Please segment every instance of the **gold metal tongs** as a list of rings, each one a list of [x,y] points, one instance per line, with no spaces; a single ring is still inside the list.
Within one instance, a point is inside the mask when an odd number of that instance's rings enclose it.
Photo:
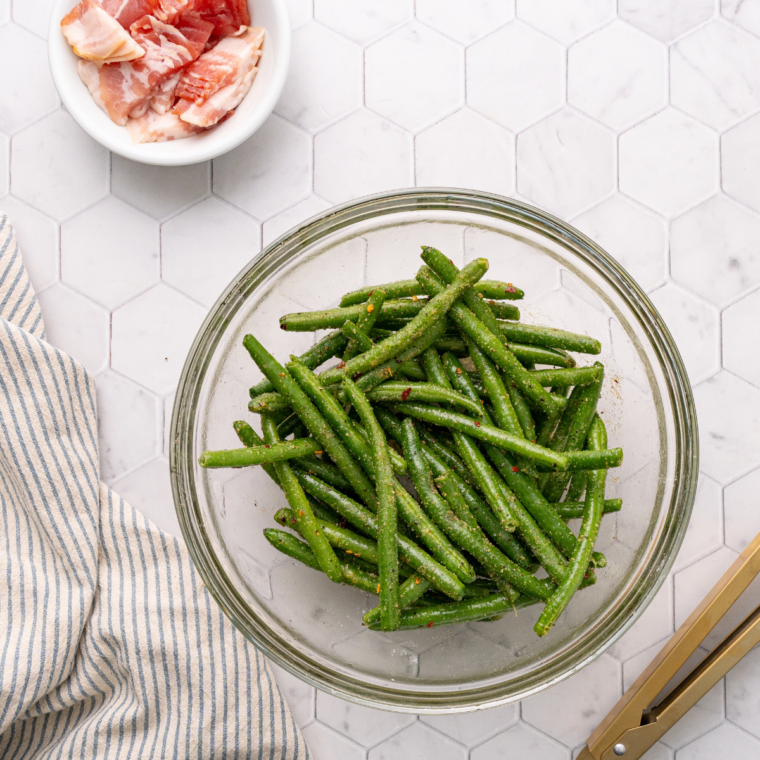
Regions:
[[[760,641],[760,605],[748,616],[687,676],[666,696],[653,706],[652,702],[657,698],[760,572],[760,534],[758,534],[731,566],[588,739],[587,744],[576,760],[615,760],[624,755],[626,760],[638,759],[653,745],[699,700]]]

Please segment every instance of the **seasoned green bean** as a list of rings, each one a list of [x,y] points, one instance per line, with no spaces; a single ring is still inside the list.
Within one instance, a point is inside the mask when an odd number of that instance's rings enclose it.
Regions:
[[[342,308],[366,301],[373,290],[380,288],[387,292],[387,297],[391,299],[410,298],[416,296],[424,296],[424,292],[416,280],[411,279],[375,286],[368,286],[344,295],[340,304]],[[524,296],[524,292],[510,283],[483,279],[475,285],[475,289],[482,297],[497,300],[521,300]]]
[[[296,476],[306,492],[329,506],[356,528],[373,538],[377,538],[377,517],[357,502],[332,488],[315,477],[295,469]],[[458,599],[462,597],[463,585],[456,575],[434,559],[407,537],[399,534],[398,539],[399,558],[428,580],[433,586],[452,598]]]
[[[341,307],[314,311],[290,313],[280,317],[280,326],[283,330],[292,332],[313,331],[324,329],[341,328],[347,320],[357,322],[362,315],[366,313],[366,307],[364,303],[348,307]],[[379,310],[375,318],[379,323],[386,319],[412,318],[418,315],[429,302],[429,298],[414,300],[386,300]]]
[[[525,394],[545,411],[550,412],[559,404],[558,398],[552,396],[536,381],[498,337],[493,334],[463,303],[454,303],[449,310],[449,316],[492,360],[503,369]],[[430,270],[425,267],[418,274],[418,280],[429,294],[435,297],[443,290],[444,286]]]
[[[548,348],[553,348],[590,354],[599,354],[601,350],[601,345],[599,341],[590,337],[552,328],[513,322],[502,322],[500,326],[505,337],[508,341]]]
[[[577,543],[577,539],[545,498],[531,478],[520,470],[509,453],[499,450],[492,446],[486,452],[503,479],[518,499],[557,548],[567,557],[571,557]],[[599,568],[607,563],[602,554],[595,554],[595,562]]]
[[[299,359],[308,367],[313,370],[331,358],[341,353],[345,348],[347,340],[339,329],[330,333],[301,355]],[[274,385],[266,378],[249,389],[250,397],[254,398],[262,394],[276,390]]]
[[[359,331],[366,336],[372,330],[386,300],[387,294],[381,289],[376,289],[370,296],[365,304],[362,305],[363,310],[356,322],[357,331]],[[357,343],[350,341],[343,356],[344,361],[347,361],[358,353],[368,350],[371,346],[360,347]]]
[[[532,371],[533,376],[541,385],[546,387],[553,386],[581,386],[596,382],[602,379],[603,375],[603,367],[599,364],[588,367],[539,370]]]
[[[245,447],[263,447],[266,445],[264,441],[249,424],[243,421],[235,421],[233,425],[234,430]],[[274,468],[273,464],[263,464],[262,466],[267,475],[279,486],[280,482]]]
[[[587,471],[578,471],[572,474],[572,478],[566,497],[566,502],[572,502],[579,501],[586,489],[586,481]]]
[[[291,405],[283,395],[276,392],[268,392],[251,399],[248,404],[248,411],[259,414],[268,414],[272,415],[287,411],[292,409]]]
[[[500,582],[500,577],[522,593],[541,599],[546,592],[546,588],[534,576],[502,554],[493,545],[468,526],[459,540],[468,542],[467,550],[482,563],[501,591],[505,593],[509,593]],[[465,503],[453,473],[449,472],[437,478],[435,482],[443,496],[451,506],[457,501]]]
[[[598,379],[590,384],[583,386],[577,386],[572,395],[577,395],[575,403],[571,405],[572,411],[567,428],[567,433],[561,442],[561,448],[552,444],[552,448],[569,453],[573,451],[573,461],[579,459],[576,455],[583,446],[592,422],[599,399],[603,382],[603,366],[597,362],[594,368],[600,373]],[[550,474],[541,485],[541,489],[549,502],[555,502],[559,500],[565,490],[571,476],[564,473],[556,476]],[[595,469],[606,465],[597,464],[592,456],[591,467],[580,466],[576,469]],[[619,456],[622,462],[622,450]]]
[[[341,440],[298,384],[284,367],[271,356],[255,337],[249,334],[244,337],[243,343],[257,364],[279,392],[288,399],[301,420],[328,455],[335,463],[364,502],[376,508],[377,498],[373,486],[358,463],[353,458]]]
[[[416,359],[414,360],[404,362],[398,365],[397,372],[407,378],[419,382],[425,382],[427,378],[419,362]]]
[[[562,519],[574,519],[582,517],[585,504],[583,501],[565,501],[552,504],[552,505]],[[622,510],[622,499],[605,499],[603,509],[604,514],[614,513]]]
[[[378,498],[377,523],[378,560],[380,583],[381,626],[383,630],[389,631],[397,629],[400,611],[399,602],[398,553],[397,548],[398,536],[396,496],[395,491],[396,482],[390,460],[386,438],[372,410],[370,403],[361,391],[350,378],[343,378],[343,388],[357,412],[368,435],[372,451]]]
[[[444,443],[438,439],[434,432],[423,425],[418,427],[418,432],[423,442],[424,447],[444,462],[446,466],[457,474],[466,482],[475,485],[475,483],[469,470],[459,456]]]
[[[307,457],[301,457],[293,461],[291,465],[313,475],[339,490],[344,492],[353,493],[353,489],[350,483],[336,466],[315,456],[309,456]]]
[[[278,529],[270,528],[264,530],[264,536],[272,546],[288,556],[299,561],[313,569],[321,571],[321,568],[314,553],[308,545],[293,536]],[[338,564],[342,575],[339,581],[369,593],[376,594],[378,577],[346,562]]]
[[[329,543],[321,531],[319,524],[315,518],[309,501],[287,462],[283,461],[275,461],[274,467],[282,489],[294,513],[298,526],[299,531],[303,536],[317,559],[320,568],[333,582],[340,582],[343,576],[338,560]],[[276,422],[272,417],[263,416],[262,423],[265,444],[271,447],[279,443]],[[254,452],[259,451],[261,447],[245,450]]]
[[[500,337],[500,326],[494,313],[486,302],[470,287],[461,295],[461,301],[484,325],[494,336]],[[423,245],[421,258],[443,283],[450,284],[459,272],[457,267],[437,249]],[[517,316],[512,318],[519,319],[519,310],[515,309]]]
[[[559,470],[567,469],[569,461],[566,455],[557,453],[533,443],[523,438],[511,434],[483,421],[483,423],[455,412],[417,403],[404,402],[391,405],[394,411],[437,425],[458,431],[508,450],[554,467]]]
[[[371,337],[353,322],[349,320],[342,325],[341,331],[350,341],[354,343],[361,352],[367,351],[374,345]],[[373,328],[372,332],[373,336],[376,331]]]
[[[525,438],[530,441],[537,442],[537,434],[534,420],[529,406],[519,388],[505,376],[505,386],[509,394],[511,401]]]
[[[412,575],[403,582],[399,588],[399,605],[402,610],[407,608],[415,602],[420,599],[430,586],[429,582],[419,575]],[[381,607],[378,606],[366,612],[363,618],[364,625],[371,626],[379,623],[380,617]]]
[[[483,259],[476,259],[461,270],[454,283],[437,293],[407,325],[392,336],[375,345],[372,349],[353,358],[340,369],[329,370],[320,377],[324,385],[337,382],[344,376],[352,377],[358,374],[367,372],[393,357],[399,359],[402,352],[415,342],[422,342],[436,324],[442,322],[454,303],[465,290],[479,280],[488,269],[488,262]],[[420,352],[427,348],[429,344],[420,346]]]
[[[619,467],[622,463],[624,454],[622,448],[618,447],[612,449],[607,449],[599,451],[565,451],[563,455],[567,458],[567,466],[564,472],[570,473],[578,471],[601,469],[608,469]],[[552,469],[539,464],[537,468],[541,471],[548,472]]]
[[[431,383],[408,383],[387,381],[367,394],[369,399],[374,402],[417,401],[431,403],[448,403],[462,408],[478,416],[482,416],[483,412],[482,405],[471,400],[452,390],[440,387]]]
[[[587,571],[588,566],[598,534],[603,514],[606,469],[590,471],[587,476],[587,491],[582,522],[576,547],[572,555],[568,575],[547,603],[534,627],[535,632],[541,637],[547,634],[580,586]],[[598,451],[606,448],[607,442],[606,429],[599,415],[595,415],[588,436],[589,450]]]
[[[268,446],[203,452],[198,460],[201,467],[208,468],[244,467],[276,462],[314,454],[320,450],[320,444],[313,438],[282,442]]]

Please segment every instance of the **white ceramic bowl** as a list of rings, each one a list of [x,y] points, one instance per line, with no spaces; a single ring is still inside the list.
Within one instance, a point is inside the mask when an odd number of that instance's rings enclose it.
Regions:
[[[55,0],[50,23],[48,47],[50,67],[55,85],[65,107],[81,127],[94,139],[110,150],[129,159],[148,164],[174,166],[198,163],[226,153],[250,137],[263,123],[272,112],[282,92],[288,69],[291,45],[291,30],[285,0],[248,0],[253,24],[266,29],[266,37],[257,75],[250,91],[238,107],[233,117],[205,133],[178,140],[160,143],[133,144],[125,128],[117,125],[98,107],[77,72],[77,58],[62,34],[59,22],[80,0]]]

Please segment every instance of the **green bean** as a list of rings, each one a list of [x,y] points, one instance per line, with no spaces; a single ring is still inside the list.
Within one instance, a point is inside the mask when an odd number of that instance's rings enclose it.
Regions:
[[[288,556],[305,564],[313,569],[321,571],[321,568],[314,553],[308,545],[293,536],[278,529],[269,528],[264,530],[264,536],[272,546]],[[376,593],[377,581],[377,576],[373,576],[357,567],[347,563],[338,563],[341,574],[339,581],[369,593]]]
[[[271,356],[255,337],[249,334],[244,337],[243,343],[257,364],[279,392],[289,400],[300,419],[349,481],[356,492],[364,502],[376,508],[377,496],[371,483],[360,466],[353,458],[341,440],[298,384],[284,367]]]
[[[470,287],[462,295],[460,300],[484,325],[494,336],[500,337],[500,326],[495,315],[487,303]],[[443,283],[450,284],[459,272],[457,267],[437,249],[423,245],[421,258]],[[514,309],[517,313],[517,319],[519,319],[519,310]]]
[[[581,501],[565,501],[552,504],[552,505],[562,519],[582,518],[585,502]],[[614,513],[622,510],[622,499],[608,499],[604,501],[603,510],[604,514]]]
[[[505,386],[509,394],[510,400],[526,439],[537,443],[537,434],[534,420],[530,409],[523,395],[518,387],[507,378],[505,376]]]
[[[601,374],[596,381],[584,386],[576,386],[572,394],[575,398],[569,417],[566,434],[559,438],[552,442],[552,448],[565,452],[574,452],[573,459],[578,459],[575,455],[583,446],[592,422],[599,399],[603,382],[603,366],[597,362],[594,367]],[[568,483],[570,476],[563,473],[562,475],[548,475],[542,485],[541,490],[550,502],[558,502]],[[593,456],[591,467],[580,467],[577,469],[596,469],[605,465],[595,463]],[[620,453],[622,461],[622,450]]]
[[[295,515],[297,521],[299,532],[303,535],[318,561],[320,569],[334,582],[340,582],[342,574],[339,562],[329,543],[320,530],[320,526],[315,518],[309,501],[287,462],[283,461],[276,461],[274,467],[282,489]],[[272,447],[279,443],[276,423],[272,417],[263,416],[262,423],[265,443]],[[245,449],[254,452],[262,448]]]
[[[353,358],[342,368],[328,371],[321,376],[322,382],[326,384],[339,381],[343,376],[352,377],[357,374],[367,372],[393,357],[399,358],[400,354],[413,343],[422,341],[436,324],[442,322],[454,303],[465,290],[480,279],[488,268],[488,262],[483,259],[476,259],[463,269],[452,284],[433,297],[409,324],[392,336],[377,344],[370,350]],[[424,345],[420,348],[420,352],[428,346]]]
[[[507,347],[526,368],[536,364],[554,366],[562,368],[571,368],[575,366],[575,360],[567,353],[559,350],[512,343],[507,343]],[[436,342],[435,347],[442,352],[450,351],[456,355],[465,355],[467,351],[465,344],[460,336],[445,334]]]
[[[283,440],[300,428],[301,424],[299,416],[295,412],[289,415],[278,424],[278,433]]]
[[[571,461],[577,463],[579,450],[583,448],[600,396],[604,379],[604,367],[597,361],[594,367],[600,374],[597,380],[589,385],[581,386],[582,390],[578,392],[578,401],[575,407],[575,413],[572,415],[562,450],[568,453],[572,452]],[[559,476],[549,475],[541,490],[549,501],[559,501],[566,488],[571,476],[563,474]],[[576,469],[595,469],[606,466],[597,461],[592,457],[588,466],[579,465]],[[609,457],[607,466],[617,467],[622,461],[623,452],[620,450],[619,463],[612,464],[615,460]]]
[[[293,461],[291,465],[313,475],[337,489],[344,492],[353,492],[353,488],[349,482],[337,467],[315,456],[310,456],[306,457],[301,457]]]
[[[374,344],[369,334],[365,332],[352,321],[348,320],[342,325],[341,332],[363,352],[369,350]],[[372,334],[374,337],[376,330],[372,329]]]
[[[482,404],[474,402],[455,392],[427,382],[410,384],[406,383],[389,381],[376,388],[368,394],[368,398],[374,402],[415,401],[434,403],[447,403],[458,406],[478,416],[483,416]]]
[[[567,468],[563,471],[569,473],[581,471],[600,469],[608,469],[619,467],[622,463],[624,454],[622,448],[618,447],[612,449],[607,449],[600,451],[565,451],[563,455],[567,458]],[[552,469],[539,464],[538,469],[547,473]]]
[[[259,414],[269,414],[271,415],[287,411],[292,409],[291,405],[283,395],[275,392],[269,392],[259,395],[252,399],[248,404],[248,411]]]
[[[492,300],[485,301],[489,309],[497,319],[501,321],[506,320],[515,321],[519,320],[521,316],[519,308],[509,304],[499,303]]]
[[[424,292],[417,281],[412,279],[394,282],[378,286],[368,286],[344,295],[340,304],[342,308],[366,301],[373,291],[379,288],[385,290],[389,299],[396,299],[424,295]],[[483,279],[475,285],[476,290],[485,298],[500,300],[518,300],[524,297],[523,291],[517,288],[510,283]]]
[[[549,447],[555,430],[563,414],[564,410],[558,410],[553,413],[543,416],[536,428],[536,442],[540,445]],[[566,396],[566,389],[563,394]]]
[[[507,432],[519,437],[525,438],[524,432],[500,375],[488,358],[468,337],[466,341],[471,358],[477,369],[493,408],[491,416],[495,420],[495,424]],[[523,457],[518,457],[518,465],[532,475],[537,475],[534,465],[527,459]]]
[[[282,316],[279,321],[282,330],[294,332],[313,331],[324,329],[336,328],[340,329],[347,320],[357,322],[362,315],[367,313],[365,304],[358,304],[350,307],[341,307],[314,311],[290,313]],[[412,318],[418,315],[429,302],[429,298],[416,300],[386,300],[378,311],[375,319],[380,322],[386,319]]]
[[[491,447],[486,450],[487,455],[518,500],[525,508],[558,549],[567,557],[571,556],[577,544],[577,539],[545,498],[531,478],[519,470],[514,459],[506,452]],[[602,554],[598,554],[595,559],[597,566],[603,566],[606,562]],[[542,564],[546,565],[540,557]]]
[[[477,523],[488,535],[491,540],[511,559],[517,564],[525,569],[530,568],[531,560],[523,548],[510,532],[503,529],[499,520],[491,509],[484,503],[475,491],[463,479],[459,478],[458,483],[466,503]],[[404,440],[400,422],[392,413],[384,409],[378,408],[376,412],[378,420],[388,434],[401,444]],[[423,442],[423,454],[434,476],[438,477],[450,471],[444,462],[439,458]],[[459,515],[461,519],[468,520],[463,515]]]
[[[315,498],[328,505],[351,524],[371,537],[376,539],[378,534],[377,517],[356,501],[332,488],[315,477],[296,469],[295,474],[305,491]],[[462,597],[464,586],[457,576],[434,559],[407,537],[398,535],[398,553],[401,560],[427,579],[433,586],[452,598],[458,599]]]
[[[584,493],[586,488],[586,481],[587,471],[578,471],[572,474],[572,478],[566,497],[566,502],[572,502],[579,501],[581,497]]]
[[[420,382],[425,382],[427,378],[422,368],[417,360],[406,361],[398,365],[398,372],[409,379]]]
[[[420,599],[430,586],[430,582],[418,575],[412,575],[403,582],[399,588],[399,605],[402,610],[410,606]],[[366,613],[363,617],[364,624],[368,626],[379,623],[380,617],[381,607],[377,606]]]
[[[475,485],[471,473],[459,456],[455,453],[445,444],[438,439],[433,432],[426,427],[421,425],[417,430],[423,442],[424,447],[444,462],[448,469],[450,469],[466,482]]]
[[[320,449],[320,444],[313,438],[282,442],[275,445],[252,448],[248,448],[212,451],[204,451],[199,458],[199,465],[205,468],[217,468],[244,467],[276,462],[313,454]]]
[[[305,352],[299,358],[306,366],[313,370],[331,358],[341,353],[346,345],[348,339],[338,330],[330,333]],[[250,397],[254,398],[262,394],[276,390],[274,385],[266,378],[249,389]]]
[[[467,525],[459,540],[468,542],[467,550],[483,563],[489,574],[503,593],[508,593],[504,587],[503,581],[507,581],[512,586],[521,592],[537,598],[542,598],[542,594],[547,594],[546,587],[541,584],[532,575],[505,556],[494,546],[471,528]],[[453,473],[449,472],[437,478],[435,482],[446,500],[451,506],[456,501],[464,502]],[[457,521],[461,527],[461,522]]]
[[[556,348],[568,351],[574,351],[589,354],[599,354],[601,350],[601,345],[599,341],[590,337],[552,328],[513,322],[502,322],[500,326],[505,338],[509,341],[548,348]]]
[[[409,630],[421,628],[431,628],[442,625],[479,621],[491,618],[500,613],[521,608],[520,599],[524,598],[517,595],[512,595],[508,597],[503,594],[491,594],[487,596],[474,598],[458,602],[405,610],[400,617],[399,630]],[[369,628],[377,631],[377,625],[373,624]]]
[[[530,398],[544,410],[548,412],[554,409],[559,403],[556,397],[552,397],[530,374],[499,338],[489,331],[485,325],[462,303],[454,303],[449,310],[449,316],[484,352],[489,357],[508,374],[526,396]],[[430,295],[435,297],[440,293],[444,286],[429,269],[423,267],[418,274],[418,280]]]
[[[567,468],[569,461],[566,456],[537,445],[523,438],[511,434],[485,422],[482,423],[460,414],[439,408],[411,402],[403,402],[391,405],[393,410],[408,416],[457,431],[535,460],[562,470]]]
[[[410,473],[415,486],[426,508],[436,522],[452,540],[474,556],[484,567],[487,573],[497,584],[501,590],[508,590],[509,583],[521,590],[534,595],[543,593],[542,589],[537,587],[535,578],[503,555],[498,549],[485,539],[482,533],[456,517],[446,500],[440,496],[433,483],[432,477],[423,456],[421,443],[416,433],[413,420],[407,419],[402,424],[404,453],[409,465]],[[448,489],[452,487],[456,489],[456,484],[450,475],[445,474],[436,482]]]
[[[337,548],[354,557],[365,560],[369,563],[377,565],[379,560],[377,542],[340,526],[333,521],[318,515],[318,510],[314,509],[314,513],[320,525],[320,529],[332,547]],[[296,517],[292,509],[281,509],[275,514],[274,519],[283,526],[297,526]]]
[[[233,428],[244,446],[249,447],[263,447],[266,445],[264,441],[249,424],[243,421],[237,421],[233,423]],[[273,464],[263,464],[262,466],[267,475],[279,486],[280,482],[274,468]]]
[[[588,485],[582,521],[576,548],[573,552],[568,574],[547,603],[534,627],[535,632],[540,636],[546,635],[581,584],[586,573],[598,534],[603,513],[606,469],[590,471],[587,477]],[[607,436],[604,424],[599,416],[595,414],[588,436],[588,446],[591,451],[599,451],[607,447]]]
[[[445,329],[445,325],[442,320],[437,323],[425,334],[411,343],[395,357],[391,358],[360,377],[357,383],[359,388],[366,393],[378,385],[391,379],[393,375],[399,372],[399,367],[405,363],[414,359],[426,350]],[[324,376],[320,376],[321,381]]]
[[[382,629],[388,631],[397,629],[400,611],[399,600],[398,552],[397,547],[398,538],[396,494],[395,488],[396,483],[389,455],[386,438],[374,415],[370,402],[350,378],[343,378],[343,388],[357,412],[368,435],[372,451],[378,498],[378,508],[377,513],[378,533],[377,537],[379,560],[381,622]]]
[[[370,296],[366,303],[362,305],[363,310],[356,322],[356,326],[365,336],[371,331],[382,309],[388,295],[381,289],[376,289]],[[360,348],[357,343],[349,342],[343,357],[344,361],[347,361],[358,353],[368,350],[372,346],[368,347]]]
[[[543,386],[581,386],[596,382],[602,379],[603,375],[603,368],[601,364],[597,364],[589,367],[561,369],[535,370],[532,374],[534,378]]]

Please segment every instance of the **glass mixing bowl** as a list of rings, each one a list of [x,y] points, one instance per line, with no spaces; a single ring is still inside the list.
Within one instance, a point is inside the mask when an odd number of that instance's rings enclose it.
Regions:
[[[211,310],[189,353],[178,388],[172,420],[171,463],[173,493],[182,533],[206,586],[239,630],[277,663],[309,683],[351,701],[399,711],[442,713],[487,707],[523,698],[574,674],[618,639],[642,613],[663,581],[683,539],[694,498],[698,465],[696,416],[687,375],[671,335],[644,292],[610,256],[572,227],[535,208],[494,195],[452,190],[409,190],[371,197],[324,212],[272,243],[244,269]],[[247,410],[248,388],[262,377],[240,342],[250,331],[282,361],[307,349],[320,335],[282,332],[277,319],[284,313],[337,306],[343,293],[365,286],[413,277],[420,265],[420,245],[437,246],[459,266],[479,256],[491,261],[487,277],[516,283],[527,295],[519,304],[524,320],[589,334],[601,340],[606,379],[600,405],[611,445],[625,448],[624,464],[608,474],[607,496],[623,498],[623,511],[605,517],[597,544],[609,561],[595,585],[578,593],[548,636],[538,639],[532,630],[540,605],[508,614],[499,621],[471,623],[407,632],[379,633],[362,627],[362,614],[376,603],[376,598],[330,580],[275,551],[261,534],[286,499],[261,469],[204,470],[196,463],[202,450],[240,447],[231,423],[238,419],[257,421]],[[598,358],[580,356],[580,365]]]

